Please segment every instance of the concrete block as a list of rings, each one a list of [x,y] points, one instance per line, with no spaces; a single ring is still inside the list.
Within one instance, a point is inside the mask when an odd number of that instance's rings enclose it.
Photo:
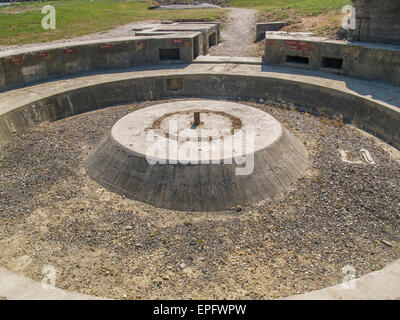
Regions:
[[[278,31],[282,29],[286,24],[285,22],[270,22],[266,23],[257,23],[256,26],[256,39],[257,41],[265,38],[265,32],[270,31]]]
[[[359,41],[394,44],[400,44],[400,1],[396,0],[387,0],[383,1],[379,0],[352,0],[354,6],[356,10],[357,27],[355,31],[350,31],[350,35],[354,40]]]
[[[211,46],[217,44],[221,41],[220,32],[220,23],[216,22],[209,23],[201,22],[179,22],[181,23],[162,24],[152,24],[145,27],[140,30],[137,30],[136,35],[140,36],[141,35],[143,36],[158,35],[176,33],[187,32],[195,32],[200,33],[199,36],[203,41],[199,48],[199,52],[204,55],[208,53]]]
[[[331,40],[310,36],[309,34],[280,32],[266,32],[266,39],[264,61],[265,64],[276,65],[284,65],[325,71],[340,74],[363,78],[370,80],[377,80],[400,85],[400,47],[388,45],[357,42],[350,43],[345,41]]]

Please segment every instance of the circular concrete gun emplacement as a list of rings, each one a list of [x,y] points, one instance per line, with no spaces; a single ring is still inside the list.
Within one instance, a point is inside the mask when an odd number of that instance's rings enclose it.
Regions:
[[[0,275],[0,298],[92,298],[81,294],[120,299],[273,299],[323,289],[299,297],[346,299],[353,298],[391,299],[399,297],[399,207],[400,90],[398,86],[295,68],[246,64],[235,60],[146,67],[61,78],[0,93],[0,235]],[[289,163],[307,165],[307,171],[295,177],[289,189],[283,184],[281,194],[263,193],[261,201],[241,202],[242,209],[192,211],[164,209],[165,204],[150,202],[170,195],[153,183],[155,199],[153,193],[132,192],[132,200],[120,195],[128,185],[116,180],[121,168],[130,173],[144,173],[133,177],[176,181],[175,176],[167,171],[182,167],[179,171],[206,168],[208,164],[171,164],[158,148],[147,154],[167,163],[151,165],[146,159],[147,147],[132,143],[136,136],[116,136],[113,131],[127,120],[126,134],[150,132],[148,146],[156,146],[155,138],[182,145],[233,138],[235,131],[245,131],[250,114],[254,129],[261,128],[260,148],[255,148],[254,170],[250,176],[231,174],[230,179],[244,179],[245,187],[253,190],[258,171],[270,168],[277,174],[284,163],[277,160],[290,144],[299,153],[305,147],[307,151],[301,162],[281,157]],[[44,266],[56,269],[56,287],[81,293],[76,295],[56,290],[40,292]],[[341,289],[342,282],[350,275],[358,277],[354,290]],[[208,176],[192,170],[198,179],[215,181],[219,176],[212,171]],[[101,179],[111,177],[110,170],[114,170],[114,193]],[[92,163],[93,151],[103,158],[96,166]],[[212,170],[230,167],[222,161],[219,165],[208,165]],[[205,136],[186,137],[185,133],[199,133],[205,131]],[[168,103],[177,101],[180,107],[167,109]],[[137,162],[119,161],[118,153],[132,160]],[[220,195],[215,203],[224,204],[225,198]],[[266,157],[264,163],[258,163],[258,156]],[[91,169],[103,174],[95,178]],[[245,163],[239,163],[236,168],[245,169]],[[171,134],[170,122],[177,124]],[[242,113],[236,113],[236,106],[241,106]],[[232,107],[216,109],[226,103]],[[137,201],[139,194],[146,200]],[[277,158],[266,158],[267,153]]]
[[[86,165],[86,171],[95,181],[110,190],[133,199],[170,209],[192,211],[210,211],[227,209],[237,205],[262,200],[286,190],[299,178],[305,175],[307,167],[307,149],[274,118],[268,113],[246,105],[236,103],[210,100],[195,101],[191,100],[160,104],[145,108],[131,113],[120,119],[106,135],[88,158]]]

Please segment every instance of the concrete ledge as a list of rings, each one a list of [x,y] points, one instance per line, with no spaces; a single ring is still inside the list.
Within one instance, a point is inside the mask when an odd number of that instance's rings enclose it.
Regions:
[[[278,68],[267,70],[263,67],[250,65],[193,64],[184,66],[177,65],[162,69],[136,69],[129,72],[113,72],[54,81],[12,91],[0,93],[0,142],[2,146],[11,140],[14,134],[22,131],[31,126],[44,121],[52,121],[105,106],[130,102],[137,100],[148,100],[172,97],[212,97],[247,100],[252,99],[285,99],[293,102],[296,107],[316,113],[322,113],[328,116],[341,116],[346,121],[351,121],[363,129],[380,137],[397,148],[400,148],[400,108],[400,88],[376,83],[365,82],[354,79],[350,81],[342,77],[324,79],[317,74],[313,75],[306,72],[295,74],[295,70]]]
[[[398,260],[381,270],[369,273],[357,279],[351,280],[351,285],[354,285],[353,289],[345,289],[341,284],[327,288],[285,298],[282,300],[392,300],[400,298],[400,260]]]
[[[400,299],[400,259],[380,270],[372,272],[354,280],[355,289],[349,290],[344,289],[341,284],[319,290],[313,291],[306,293],[278,299],[281,300],[396,300]],[[57,288],[53,289],[43,289],[41,283],[18,275],[0,267],[0,296],[10,300],[106,300],[103,298],[82,294]]]
[[[8,300],[96,300],[103,299],[92,296],[77,293],[57,288],[51,289],[44,289],[41,283],[18,275],[0,267],[0,297],[4,297]]]
[[[267,65],[284,65],[319,70],[371,80],[383,81],[389,83],[400,86],[400,46],[355,42],[350,43],[345,41],[333,40],[329,40],[310,36],[310,34],[300,33],[274,32],[266,32],[266,38],[264,60]]]
[[[257,65],[261,65],[262,63],[262,59],[257,57],[239,57],[217,56],[212,56],[209,55],[205,56],[200,56],[196,58],[193,62],[194,63],[200,63],[211,64],[220,63],[224,64],[228,63],[235,64],[242,64]]]

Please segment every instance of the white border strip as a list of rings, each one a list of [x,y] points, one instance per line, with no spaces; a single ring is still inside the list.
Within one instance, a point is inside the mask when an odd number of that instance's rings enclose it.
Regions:
[[[92,296],[86,295],[57,288],[51,289],[43,289],[41,283],[16,274],[8,271],[4,268],[0,267],[0,297],[4,297],[8,300],[94,300],[105,299]]]
[[[282,300],[396,300],[400,299],[400,259],[378,271],[369,273],[357,279],[354,279],[354,289],[347,289],[343,288],[342,284],[337,285],[323,289],[284,298]]]

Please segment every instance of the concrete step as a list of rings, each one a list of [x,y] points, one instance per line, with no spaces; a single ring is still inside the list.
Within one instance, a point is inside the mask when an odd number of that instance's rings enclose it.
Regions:
[[[222,56],[218,56],[204,55],[206,56],[201,56],[197,57],[194,61],[194,63],[207,63],[205,64],[214,63],[231,63],[238,64],[257,65],[261,65],[262,63],[262,58],[260,57],[238,57]]]

